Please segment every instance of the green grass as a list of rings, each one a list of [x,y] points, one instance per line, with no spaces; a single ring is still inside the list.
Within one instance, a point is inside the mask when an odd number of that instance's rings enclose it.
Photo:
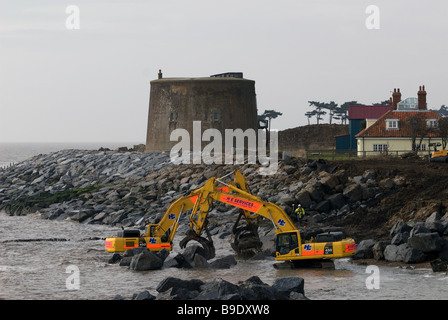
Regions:
[[[46,208],[52,204],[57,203],[61,203],[65,201],[69,201],[77,198],[83,194],[91,193],[99,189],[101,187],[96,185],[92,185],[85,188],[79,188],[66,190],[54,193],[51,193],[47,191],[43,191],[38,194],[27,197],[23,197],[10,201],[2,208],[10,214],[15,214],[20,213],[25,210],[31,211],[35,211],[44,208]]]
[[[357,151],[347,152],[338,152],[334,150],[323,150],[319,151],[308,151],[306,157],[307,155],[307,159],[311,159],[315,160],[319,159],[332,160],[347,160],[360,159],[357,155]]]

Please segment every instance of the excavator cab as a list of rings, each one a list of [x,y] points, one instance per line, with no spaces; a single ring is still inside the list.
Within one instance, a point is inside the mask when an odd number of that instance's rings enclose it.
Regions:
[[[293,256],[297,255],[300,253],[299,244],[299,238],[298,233],[297,231],[293,231],[291,232],[287,232],[278,234],[276,238],[276,257],[286,256],[284,255]]]
[[[292,230],[294,231],[280,232],[277,233],[276,242],[276,261],[290,261],[313,260],[326,260],[336,258],[340,258],[353,256],[356,252],[356,245],[353,239],[347,238],[343,232],[339,231],[319,233],[306,240],[302,240],[299,230]]]
[[[448,157],[447,150],[445,149],[439,150],[436,148],[441,146],[441,143],[430,143],[429,146],[434,148],[434,150],[435,151],[431,152],[430,162],[437,162],[448,163]]]
[[[146,234],[143,235],[142,240],[142,244],[152,251],[159,251],[163,249],[172,250],[172,244],[169,237],[170,233],[170,229],[169,229],[161,236],[157,236],[156,232],[157,224],[147,224],[147,230]]]

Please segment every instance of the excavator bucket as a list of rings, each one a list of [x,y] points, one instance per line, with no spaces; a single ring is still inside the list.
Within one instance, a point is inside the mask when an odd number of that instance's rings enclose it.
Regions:
[[[191,230],[190,229],[185,238],[181,240],[179,244],[182,249],[183,249],[187,246],[188,242],[192,240],[196,241],[200,243],[204,250],[204,256],[207,260],[212,259],[215,257],[215,248],[213,242],[213,241],[197,235],[194,231]]]
[[[245,226],[236,228],[233,229],[233,241],[231,244],[232,248],[236,251],[239,256],[245,259],[253,257],[256,253],[260,252],[263,244],[260,239],[257,230],[257,224],[250,224]]]

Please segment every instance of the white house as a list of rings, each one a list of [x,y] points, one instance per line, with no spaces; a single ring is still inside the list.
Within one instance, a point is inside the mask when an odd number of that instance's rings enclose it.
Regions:
[[[387,112],[375,122],[356,135],[358,156],[366,156],[384,153],[393,154],[401,154],[416,150],[422,155],[430,152],[429,143],[442,143],[438,122],[441,116],[432,110],[427,110],[426,101],[426,92],[422,86],[418,93],[419,97],[406,99],[395,104],[394,109]]]

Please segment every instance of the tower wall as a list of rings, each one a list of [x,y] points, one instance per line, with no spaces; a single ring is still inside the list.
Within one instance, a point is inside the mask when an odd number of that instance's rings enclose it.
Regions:
[[[178,141],[170,142],[170,134],[175,129],[186,129],[190,134],[191,140],[193,136],[193,121],[201,121],[201,137],[204,130],[211,128],[217,128],[224,138],[224,129],[257,129],[257,113],[255,87],[255,81],[242,78],[224,77],[187,78],[162,78],[159,72],[159,79],[151,81],[146,148],[146,152],[161,151],[169,151]],[[203,146],[209,143],[205,142]]]

